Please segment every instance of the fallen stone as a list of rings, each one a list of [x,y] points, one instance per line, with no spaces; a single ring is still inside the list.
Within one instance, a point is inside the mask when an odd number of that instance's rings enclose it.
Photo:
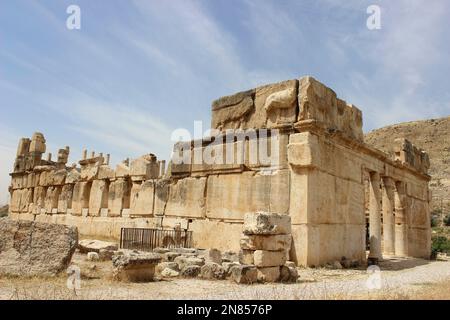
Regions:
[[[225,270],[228,276],[231,274],[230,271],[233,266],[237,266],[240,264],[237,262],[224,262],[223,261],[222,266]]]
[[[297,282],[298,276],[298,271],[296,267],[292,267],[285,265],[280,268],[280,281],[286,283],[293,283]]]
[[[174,248],[169,251],[180,253],[183,254],[195,254],[197,253],[197,249],[193,248]]]
[[[276,251],[289,250],[291,246],[291,235],[243,235],[240,241],[240,245],[241,249],[250,250],[261,250]]]
[[[178,272],[179,271],[179,267],[177,263],[173,262],[161,262],[163,263],[159,263],[156,267],[156,273],[162,273],[162,271],[166,269],[170,269]]]
[[[5,218],[0,218],[0,275],[25,276],[53,276],[66,270],[70,263],[73,253],[75,252],[78,240],[78,231],[76,227],[69,227],[64,225],[50,224],[28,221],[16,221]]]
[[[106,250],[113,251],[118,250],[118,246],[116,243],[108,242],[97,240],[93,240],[87,239],[89,240],[83,240],[79,241],[78,247],[81,253],[87,254],[89,252],[95,252],[99,253],[101,249]]]
[[[239,284],[249,284],[256,283],[257,281],[257,269],[255,266],[251,265],[239,265],[231,268],[231,277],[233,281]]]
[[[281,266],[285,264],[286,260],[286,255],[284,251],[274,251],[256,250],[254,253],[254,262],[255,266],[260,267],[268,267]]]
[[[99,261],[100,259],[99,254],[95,252],[89,252],[87,255],[87,260],[90,261]]]
[[[263,282],[261,283],[270,282],[268,283],[276,282],[279,280],[280,276],[280,267],[267,267],[263,268],[257,268],[257,278],[258,282]]]
[[[333,268],[336,269],[343,269],[343,267],[339,261],[334,261],[332,265]]]
[[[146,282],[154,280],[155,270],[156,265],[162,260],[161,255],[154,253],[148,253],[126,250],[122,250],[120,254],[114,255],[112,259],[114,269],[113,274],[113,278],[120,281],[141,282]]]
[[[178,264],[179,270],[181,270],[185,268],[187,266],[195,265],[200,266],[204,265],[204,260],[200,258],[194,257],[193,257],[180,256],[176,258],[175,257],[174,262]]]
[[[112,250],[104,249],[100,249],[98,254],[101,261],[113,260],[112,259],[113,254],[114,256],[114,251]]]
[[[153,252],[161,254],[164,254],[170,252],[170,250],[166,248],[157,248],[153,249]]]
[[[162,253],[163,260],[169,262],[173,262],[175,258],[179,257],[180,255],[181,257],[181,253],[173,252],[168,252],[163,254]]]
[[[162,275],[160,276],[167,278],[177,277],[181,274],[179,272],[169,268],[165,268],[160,274]]]
[[[201,271],[200,274],[201,278],[211,280],[222,280],[226,278],[227,274],[227,272],[224,267],[216,263],[210,262],[207,263],[201,267]]]
[[[284,264],[288,267],[296,268],[296,263],[292,261],[288,261]]]
[[[197,265],[188,265],[181,270],[181,276],[187,278],[192,278],[196,277],[200,274],[201,270],[201,267]]]
[[[291,220],[290,216],[286,215],[275,214],[265,213],[249,213],[244,216],[244,220],[243,233],[247,235],[264,235],[291,234]]]

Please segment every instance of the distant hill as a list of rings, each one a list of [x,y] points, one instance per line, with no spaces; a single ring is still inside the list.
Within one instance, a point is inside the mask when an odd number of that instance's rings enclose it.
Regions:
[[[374,130],[365,135],[365,142],[368,144],[388,153],[392,153],[392,143],[395,138],[405,137],[413,143],[429,153],[431,165],[429,173],[432,177],[430,185],[433,195],[433,208],[450,207],[450,116],[445,118],[408,122],[393,125]]]

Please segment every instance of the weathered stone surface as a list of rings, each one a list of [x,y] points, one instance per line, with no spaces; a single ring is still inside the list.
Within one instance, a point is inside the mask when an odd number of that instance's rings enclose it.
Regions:
[[[200,275],[203,279],[214,280],[212,279],[218,280],[222,280],[226,278],[227,274],[225,268],[218,264],[213,262],[207,262],[206,264],[201,267],[201,270]]]
[[[247,250],[261,250],[276,251],[289,250],[291,246],[291,235],[243,235],[240,242],[241,248]]]
[[[77,228],[62,225],[25,221],[13,221],[6,218],[0,218],[0,275],[29,276],[50,276],[55,275],[65,270],[71,261],[72,256],[75,251],[78,239],[78,233]]]
[[[245,215],[244,220],[243,232],[247,235],[268,235],[291,234],[291,220],[290,216],[286,215],[273,214],[269,213],[261,213],[249,213]]]
[[[156,267],[156,273],[162,273],[162,271],[166,269],[170,269],[178,272],[180,270],[178,264],[175,262],[160,262]]]
[[[154,253],[148,253],[126,250],[122,250],[114,255],[112,259],[114,269],[113,274],[114,279],[121,281],[140,282],[146,282],[154,280],[155,269],[156,265],[161,261],[161,255]]]
[[[166,268],[160,273],[162,277],[169,278],[177,277],[181,274],[179,272],[169,268]]]
[[[201,255],[201,257],[203,257],[205,261],[206,262],[210,262],[215,263],[220,265],[222,262],[222,255],[220,251],[221,250],[213,249],[206,249]]]
[[[85,240],[80,240],[78,244],[78,247],[81,253],[85,253],[92,252],[100,253],[100,250],[104,250],[113,251],[118,250],[118,246],[116,243],[97,240],[91,239],[93,240],[87,239]]]
[[[178,264],[180,270],[182,270],[187,266],[195,265],[200,266],[204,265],[204,263],[205,263],[203,259],[195,257],[191,257],[181,256],[174,259],[174,262]]]
[[[180,275],[183,277],[188,278],[192,278],[196,277],[200,274],[201,270],[201,267],[198,265],[186,265],[181,271]]]
[[[254,264],[254,251],[252,250],[240,250],[239,255],[239,262],[244,265],[250,265]]]
[[[93,216],[99,216],[101,209],[108,208],[108,197],[109,183],[104,180],[94,180],[91,187],[90,191],[89,204],[89,214]]]
[[[287,266],[282,266],[280,269],[280,281],[282,282],[289,283],[293,283],[297,282],[298,276],[298,271],[296,267],[289,266],[285,265]]]
[[[240,266],[235,266],[231,268],[231,279],[237,283],[240,284],[252,284],[257,282],[257,269],[255,266],[249,265],[238,265]]]
[[[231,268],[235,266],[239,266],[240,265],[239,262],[224,262],[223,261],[222,266],[225,270],[225,271],[229,277],[230,274],[231,276]]]
[[[274,251],[256,250],[254,253],[254,262],[255,266],[260,267],[264,267],[281,266],[285,264],[286,260],[286,255],[284,251]]]
[[[238,262],[239,260],[239,253],[238,253],[231,251],[224,251],[222,255],[222,261],[225,262]]]
[[[88,252],[87,256],[87,260],[90,261],[99,261],[100,259],[99,254],[96,252]]]
[[[233,95],[220,98],[212,103],[212,120],[211,127],[220,130],[228,128],[241,128],[241,122],[245,122],[245,117],[249,115],[254,109],[254,100],[253,102],[254,90],[242,92]]]
[[[139,216],[153,216],[154,194],[155,190],[154,183],[151,179],[142,183],[134,182],[131,191],[130,214],[132,217]]]
[[[257,268],[257,278],[258,282],[263,282],[261,283],[269,282],[269,283],[273,282],[277,282],[280,278],[280,267],[265,267],[261,268]]]

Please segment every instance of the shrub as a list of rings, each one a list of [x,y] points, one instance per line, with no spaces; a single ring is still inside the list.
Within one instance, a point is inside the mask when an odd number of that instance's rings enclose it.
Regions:
[[[448,239],[444,236],[437,236],[432,238],[432,253],[435,252],[450,253],[450,240]]]
[[[444,219],[444,225],[446,226],[450,226],[450,214],[447,214],[445,218]]]

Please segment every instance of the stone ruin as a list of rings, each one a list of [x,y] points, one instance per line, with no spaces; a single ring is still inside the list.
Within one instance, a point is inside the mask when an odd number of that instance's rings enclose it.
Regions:
[[[344,258],[362,263],[379,261],[384,255],[407,256],[429,258],[431,238],[430,221],[429,162],[428,155],[405,140],[393,141],[397,146],[394,158],[364,143],[362,127],[362,113],[358,108],[338,98],[332,90],[310,76],[259,87],[218,99],[212,103],[212,128],[221,133],[213,139],[178,143],[174,148],[174,156],[168,166],[151,154],[132,160],[127,160],[113,168],[109,164],[109,156],[84,153],[78,166],[67,166],[70,148],[59,149],[57,161],[52,161],[50,153],[45,160],[46,144],[43,134],[35,133],[31,139],[21,138],[12,174],[10,216],[14,219],[29,220],[77,226],[80,234],[118,239],[122,227],[167,228],[180,228],[193,231],[193,247],[240,251],[241,245],[254,248],[252,255],[256,258],[259,247],[269,249],[279,242],[290,242],[285,258],[303,266],[319,266]],[[245,215],[257,212],[273,213],[290,216],[290,240],[281,234],[260,243],[249,234],[241,240]],[[254,143],[266,144],[277,157],[276,163],[267,163],[251,150]],[[192,161],[199,154],[210,152],[217,158],[225,157],[224,150],[233,150],[231,161]],[[228,138],[231,130],[243,133],[244,139]],[[173,160],[182,153],[183,162]],[[367,244],[371,250],[366,257]]]

